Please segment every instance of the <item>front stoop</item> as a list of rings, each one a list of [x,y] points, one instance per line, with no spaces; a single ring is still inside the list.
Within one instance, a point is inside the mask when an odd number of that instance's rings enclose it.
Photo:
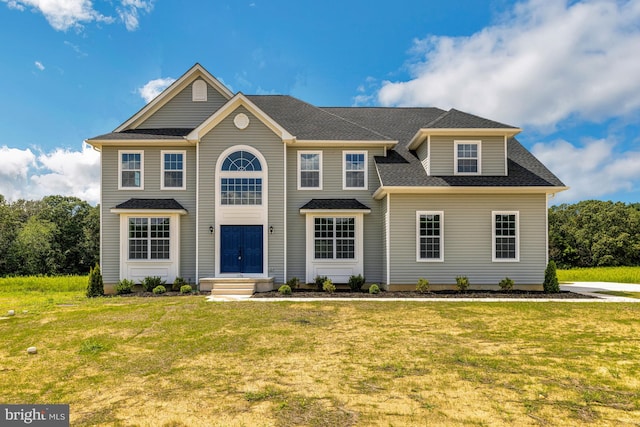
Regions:
[[[223,298],[234,298],[249,297],[256,292],[263,292],[273,290],[273,278],[256,278],[238,277],[236,278],[206,278],[200,279],[200,289],[205,291],[210,290],[212,296]]]

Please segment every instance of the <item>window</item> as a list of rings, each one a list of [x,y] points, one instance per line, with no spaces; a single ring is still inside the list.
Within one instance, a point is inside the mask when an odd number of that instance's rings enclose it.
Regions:
[[[480,156],[481,152],[480,141],[466,141],[462,142],[455,142],[455,174],[481,174]]]
[[[119,151],[119,189],[131,189],[140,190],[144,188],[143,170],[144,166],[144,157],[142,151]]]
[[[261,205],[263,190],[262,167],[259,159],[251,153],[246,151],[236,151],[227,156],[222,165],[221,171],[220,188],[220,203],[223,205]]]
[[[170,258],[170,219],[162,217],[137,218],[129,218],[129,260],[166,260]]]
[[[367,152],[357,152],[345,151],[343,154],[344,161],[343,170],[343,189],[367,189]]]
[[[322,190],[322,152],[318,151],[300,151],[298,158],[298,169],[299,173],[298,178],[298,189],[315,189]]]
[[[418,231],[417,252],[417,261],[444,261],[443,240],[443,212],[417,212],[417,227]]]
[[[519,261],[519,212],[492,212],[493,230],[493,262],[504,261]]]
[[[314,259],[355,259],[355,217],[316,217],[314,220]]]
[[[253,171],[261,171],[262,169],[259,159],[251,153],[246,151],[237,151],[230,154],[224,161],[222,167],[222,171],[232,171],[236,172]]]
[[[184,190],[186,188],[185,175],[185,165],[186,151],[161,151],[162,164],[161,189],[180,189]]]

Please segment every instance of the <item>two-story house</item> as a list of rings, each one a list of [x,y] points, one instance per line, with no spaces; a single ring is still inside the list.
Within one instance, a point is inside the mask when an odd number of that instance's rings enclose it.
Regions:
[[[178,276],[207,288],[236,281],[247,283],[255,290],[270,289],[294,276],[311,283],[317,275],[328,276],[336,283],[346,283],[351,275],[359,274],[389,290],[413,289],[419,277],[427,278],[434,287],[455,285],[455,276],[466,275],[472,286],[494,286],[507,275],[521,288],[541,286],[548,257],[547,207],[549,197],[568,188],[514,138],[521,129],[455,110],[444,111],[437,108],[410,108],[316,107],[290,96],[234,94],[197,63],[173,84],[112,132],[86,141],[101,152],[101,264],[105,284],[112,285],[125,278],[135,280],[158,275],[170,283]]]

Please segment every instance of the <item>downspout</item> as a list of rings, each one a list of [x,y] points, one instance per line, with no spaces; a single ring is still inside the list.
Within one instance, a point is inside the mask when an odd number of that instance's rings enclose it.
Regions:
[[[386,200],[387,205],[386,214],[386,225],[385,229],[386,237],[386,266],[387,276],[386,278],[387,290],[389,290],[391,273],[390,270],[391,266],[390,259],[390,225],[391,221],[390,214],[391,214],[390,209],[390,193],[387,193]]]
[[[283,152],[284,160],[283,158],[284,180],[284,194],[283,201],[284,199],[283,214],[283,225],[284,239],[283,246],[284,256],[283,265],[284,271],[283,273],[284,283],[286,283],[288,279],[287,276],[287,224],[288,220],[287,209],[287,144],[285,141]]]
[[[200,205],[199,196],[200,178],[199,149],[200,147],[199,142],[196,142],[196,234],[195,238],[196,250],[196,258],[195,279],[195,283],[199,285],[199,256],[200,252],[199,241],[199,236],[200,226],[199,215]]]

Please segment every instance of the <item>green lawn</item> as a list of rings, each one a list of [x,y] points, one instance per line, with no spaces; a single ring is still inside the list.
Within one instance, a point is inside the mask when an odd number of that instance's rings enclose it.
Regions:
[[[595,268],[584,268],[565,270],[558,270],[557,275],[560,282],[577,282],[581,281],[590,282],[607,282],[630,283],[640,284],[640,267],[599,267]]]
[[[51,292],[17,290],[0,280],[0,316],[13,308],[17,315],[0,319],[0,403],[70,403],[72,425],[219,426],[485,425],[635,425],[640,419],[640,304],[515,302],[511,303],[338,301],[322,302],[266,302],[208,303],[203,296],[84,299],[82,291]],[[27,355],[26,348],[37,345],[38,355]]]

